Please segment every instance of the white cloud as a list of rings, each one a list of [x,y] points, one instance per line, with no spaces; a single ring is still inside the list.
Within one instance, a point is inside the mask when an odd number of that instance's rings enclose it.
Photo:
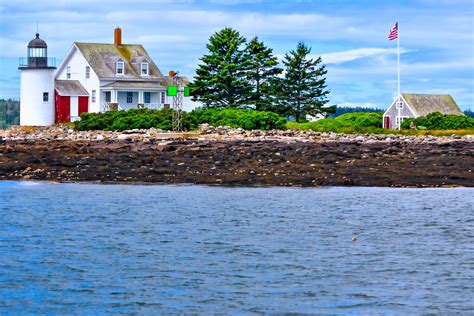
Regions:
[[[338,64],[343,63],[354,60],[371,56],[377,55],[396,54],[398,49],[392,48],[361,48],[359,49],[355,49],[343,51],[327,53],[321,55],[323,63],[328,64]],[[402,49],[401,53],[409,52],[409,50]]]
[[[62,57],[73,41],[105,42],[111,43],[113,39],[113,29],[117,26],[122,26],[124,42],[143,44],[157,64],[165,72],[171,68],[181,70],[191,77],[200,57],[204,54],[209,36],[223,27],[232,27],[248,38],[258,35],[279,56],[295,48],[298,42],[303,41],[313,48],[312,57],[322,56],[323,62],[328,65],[328,81],[335,103],[346,104],[368,104],[391,95],[396,80],[396,43],[387,41],[387,35],[395,13],[400,19],[400,43],[403,47],[402,68],[402,86],[421,91],[436,89],[447,91],[457,89],[461,99],[473,102],[474,37],[472,30],[472,0],[419,0],[409,4],[390,4],[391,10],[387,10],[387,4],[374,0],[371,6],[345,5],[346,1],[295,1],[247,0],[134,0],[132,5],[131,0],[48,0],[36,1],[26,0],[0,1],[0,58],[25,56],[27,42],[32,39],[36,30],[36,21],[40,21],[40,32],[49,45],[48,52],[51,57]],[[1,74],[0,79],[7,78],[7,74]],[[452,5],[456,1],[457,7]]]

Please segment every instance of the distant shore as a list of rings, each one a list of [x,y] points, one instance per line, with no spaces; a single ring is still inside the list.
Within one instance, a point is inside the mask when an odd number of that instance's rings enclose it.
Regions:
[[[293,131],[246,131],[235,129],[206,127],[195,133],[174,134],[152,129],[122,132],[76,132],[65,127],[33,129],[18,129],[0,133],[0,180],[23,179],[68,182],[137,183],[187,183],[236,186],[364,186],[409,187],[474,186],[474,136],[439,137],[427,136],[421,137],[386,135],[348,135]]]

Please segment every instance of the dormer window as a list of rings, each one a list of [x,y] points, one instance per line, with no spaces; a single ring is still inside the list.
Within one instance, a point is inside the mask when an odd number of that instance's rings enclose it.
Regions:
[[[116,66],[116,74],[119,75],[123,75],[124,73],[124,62],[122,61],[117,61]]]
[[[142,77],[144,75],[148,75],[149,73],[149,64],[146,62],[142,62],[141,65],[141,73]]]

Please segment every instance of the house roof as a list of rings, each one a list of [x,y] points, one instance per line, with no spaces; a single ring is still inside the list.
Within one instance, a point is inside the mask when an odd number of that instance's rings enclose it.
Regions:
[[[79,81],[75,80],[55,80],[55,87],[59,94],[59,95],[64,96],[89,96],[89,94]]]
[[[100,88],[128,88],[135,89],[133,88],[140,89],[154,89],[159,88],[161,89],[165,87],[160,81],[116,81],[111,83],[110,83],[103,86]],[[163,83],[165,83],[164,80]]]
[[[128,44],[124,44],[119,46],[114,44],[87,43],[79,42],[74,42],[75,45],[80,51],[99,78],[118,78],[126,80],[129,79],[154,79],[163,78],[163,75],[146,51],[142,45]],[[140,75],[140,62],[149,62],[149,75],[145,77]],[[124,61],[125,71],[123,75],[116,75],[116,61]]]
[[[421,116],[425,116],[431,113],[435,112],[439,112],[443,114],[465,115],[463,113],[450,95],[419,94],[409,94],[405,93],[401,95],[408,104],[412,110],[416,112],[416,115]]]

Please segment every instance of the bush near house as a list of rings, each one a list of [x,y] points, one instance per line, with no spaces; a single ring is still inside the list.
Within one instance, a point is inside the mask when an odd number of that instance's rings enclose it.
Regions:
[[[81,114],[81,120],[74,122],[75,129],[83,131],[90,130],[97,130],[120,131],[132,129],[147,129],[152,127],[164,130],[172,130],[172,119],[173,109],[154,110],[150,109],[132,109],[127,111],[111,111],[103,113],[85,113]],[[197,109],[187,113],[182,111],[182,122],[184,130],[192,130],[197,128],[199,124],[207,123],[213,126],[228,126],[236,128],[269,130],[270,129],[283,129],[287,120],[274,113],[261,111],[212,108],[207,109]]]
[[[189,119],[194,127],[205,123],[215,126],[229,126],[235,128],[242,128],[248,130],[257,129],[261,130],[282,129],[285,127],[286,121],[284,118],[273,112],[249,110],[249,109],[212,108],[211,108],[204,109],[196,109],[188,113]]]
[[[311,130],[321,132],[353,133],[374,133],[383,132],[381,125],[383,113],[381,112],[354,112],[341,115],[335,118],[328,118],[319,120],[314,122],[302,123],[291,122],[286,124],[286,128],[288,129]]]
[[[423,127],[429,130],[449,130],[470,129],[474,128],[474,118],[469,117],[460,115],[442,114],[438,112],[428,114],[426,117],[419,117],[415,119],[408,119],[403,122],[401,127],[404,129],[410,129],[410,123],[413,122],[416,126]]]
[[[158,110],[150,109],[131,109],[127,111],[111,111],[103,113],[81,113],[81,120],[74,122],[75,129],[82,131],[91,130],[97,130],[120,131],[132,129],[147,129],[152,127],[167,130],[172,129],[172,109],[166,109]],[[186,116],[183,112],[183,126],[185,129],[189,129],[189,125],[186,120]]]

